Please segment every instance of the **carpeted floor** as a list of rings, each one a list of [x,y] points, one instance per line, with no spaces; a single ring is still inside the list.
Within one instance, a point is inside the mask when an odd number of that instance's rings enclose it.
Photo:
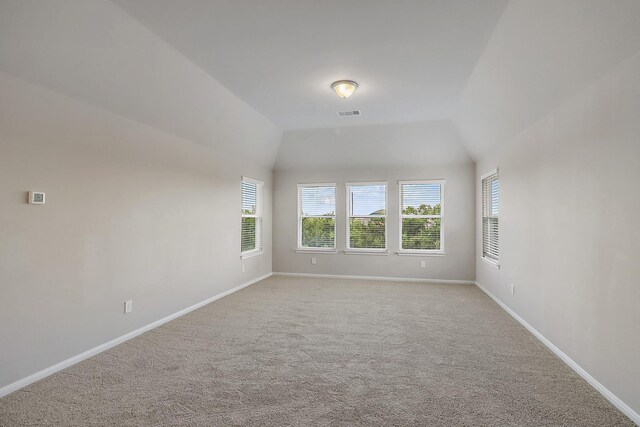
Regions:
[[[192,425],[403,426],[552,425],[593,426],[634,425],[621,413],[474,286],[273,277],[209,305],[12,394],[0,400],[0,426],[35,425],[85,426],[90,425]]]

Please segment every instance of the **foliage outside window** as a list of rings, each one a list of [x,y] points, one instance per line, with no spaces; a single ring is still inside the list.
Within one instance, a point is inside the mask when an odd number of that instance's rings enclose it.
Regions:
[[[386,184],[370,183],[347,184],[348,208],[347,249],[368,250],[373,251],[386,249]]]
[[[334,250],[336,246],[335,241],[335,226],[336,222],[335,209],[335,199],[336,189],[335,184],[315,184],[311,185],[298,185],[298,248],[303,249]]]
[[[262,230],[262,193],[263,183],[247,178],[243,178],[242,183],[241,210],[242,214],[241,225],[241,254],[247,254],[253,252],[258,252],[262,250],[261,232]]]
[[[401,251],[432,252],[443,252],[442,203],[442,193],[443,181],[417,181],[415,182],[400,182],[401,235]]]

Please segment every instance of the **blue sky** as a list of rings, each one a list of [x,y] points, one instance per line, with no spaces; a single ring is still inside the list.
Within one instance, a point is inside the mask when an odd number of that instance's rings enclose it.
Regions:
[[[385,208],[385,186],[381,185],[351,186],[349,196],[352,200],[353,216],[364,216]],[[302,187],[301,191],[303,215],[323,215],[335,213],[335,187]],[[410,206],[417,207],[424,204],[433,206],[440,203],[441,191],[439,184],[405,184],[403,194],[403,208]]]
[[[354,186],[350,187],[350,192],[349,196],[352,201],[352,215],[357,216],[363,215],[368,215],[374,212],[385,209],[385,185],[367,185],[365,186]]]
[[[302,208],[303,214],[308,215],[320,215],[335,214],[335,187],[303,187],[301,190]]]
[[[242,182],[242,190],[243,194],[242,201],[242,212],[249,211],[254,212],[256,205],[256,196],[257,188],[256,184],[248,182]]]
[[[433,206],[439,204],[441,200],[441,188],[440,184],[403,184],[402,207],[404,209],[410,206],[418,207],[423,204]]]

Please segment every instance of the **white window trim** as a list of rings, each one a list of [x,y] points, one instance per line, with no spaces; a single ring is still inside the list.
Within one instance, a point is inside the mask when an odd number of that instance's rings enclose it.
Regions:
[[[494,168],[496,169],[491,170],[488,172],[482,175],[481,175],[480,179],[481,181],[488,177],[499,173],[499,169],[498,168]]]
[[[345,182],[346,196],[346,240],[344,253],[354,255],[389,255],[388,244],[388,212],[388,182]],[[385,185],[385,215],[367,216],[370,218],[385,218],[385,248],[350,248],[350,223],[351,201],[349,195],[349,188],[353,186],[368,186],[371,185]],[[353,218],[362,218],[357,216],[356,216]]]
[[[443,179],[435,179],[433,180],[402,180],[398,181],[398,204],[399,222],[398,226],[399,238],[399,248],[397,255],[404,256],[444,256],[448,253],[445,250],[445,235],[444,231],[445,227],[445,221],[444,217],[445,209],[445,205],[444,201],[445,197],[445,185],[446,181]],[[436,250],[424,249],[402,249],[402,221],[403,217],[402,210],[402,184],[440,184],[440,197],[441,211],[440,215],[413,215],[414,218],[441,218],[440,241],[440,249]]]
[[[301,183],[297,185],[297,238],[296,253],[322,253],[329,254],[338,252],[336,247],[337,225],[337,212],[332,216],[314,215],[302,215],[301,198],[301,188],[318,187],[334,187],[336,195],[337,196],[337,183]],[[302,217],[307,218],[334,218],[334,236],[333,247],[328,248],[302,247]],[[335,210],[337,211],[337,204],[336,202]]]
[[[499,180],[499,168],[496,168],[487,172],[480,177],[480,196],[481,202],[480,211],[481,217],[480,219],[481,227],[484,227],[483,223],[484,221],[484,212],[482,206],[484,202],[483,199],[483,180],[493,175],[498,175]],[[499,259],[484,256],[484,239],[483,228],[481,231],[481,254],[482,252],[481,259],[490,265],[495,268],[500,269],[500,263]]]
[[[252,249],[254,250],[246,251],[241,253],[241,259],[245,259],[249,258],[263,254],[263,249]]]
[[[241,177],[241,182],[248,182],[256,185],[256,215],[246,215],[242,213],[242,207],[241,210],[241,230],[242,228],[242,218],[249,217],[256,217],[256,225],[259,221],[260,225],[256,234],[256,241],[260,241],[260,247],[247,251],[241,251],[240,256],[241,259],[249,258],[263,254],[263,214],[264,182],[244,176]],[[242,200],[242,188],[241,190],[241,202]],[[260,236],[257,235],[259,231]]]
[[[442,251],[428,250],[404,250],[402,251],[398,251],[395,253],[399,256],[411,256],[420,257],[424,256],[429,257],[443,257],[447,255],[447,252]]]
[[[325,249],[321,248],[298,248],[294,251],[297,253],[302,253],[309,254],[307,253],[316,254],[337,254],[339,250],[329,248]]]
[[[386,249],[372,248],[352,249],[346,248],[343,252],[348,255],[367,255],[382,256],[386,256],[391,253]]]
[[[489,257],[482,256],[481,259],[493,267],[497,268],[498,269],[500,268],[500,264],[499,261],[492,258],[487,258]]]

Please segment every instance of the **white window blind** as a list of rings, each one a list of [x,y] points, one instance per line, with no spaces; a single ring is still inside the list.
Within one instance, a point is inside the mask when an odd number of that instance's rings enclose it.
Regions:
[[[387,204],[386,184],[382,183],[358,183],[356,184],[347,184],[348,208],[347,243],[347,249],[368,250],[386,250],[386,202]]]
[[[483,227],[482,231],[483,235],[483,257],[496,261],[499,259],[499,176],[497,170],[482,179],[482,215]]]
[[[241,205],[242,218],[241,233],[241,253],[245,254],[253,251],[257,252],[262,250],[262,197],[263,183],[247,178],[243,178],[241,188],[242,188]]]
[[[432,252],[443,252],[443,229],[442,225],[443,205],[442,195],[444,181],[402,181],[399,183],[400,189],[400,197],[401,237],[400,247],[401,251]]]
[[[298,248],[335,249],[335,227],[336,223],[335,208],[335,202],[336,188],[335,184],[300,184],[298,187]]]

